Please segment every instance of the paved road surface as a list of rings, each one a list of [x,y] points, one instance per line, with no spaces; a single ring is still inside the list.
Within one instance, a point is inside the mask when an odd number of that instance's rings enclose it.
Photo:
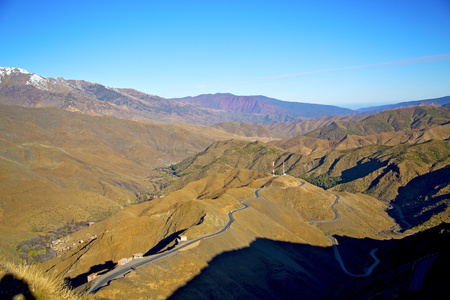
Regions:
[[[334,213],[334,217],[332,219],[323,221],[310,221],[309,224],[326,223],[336,221],[339,217],[339,216],[335,208],[334,207],[338,202],[338,201],[340,198],[340,196],[336,194],[334,194],[335,196],[335,200],[330,206],[330,207]]]
[[[379,249],[378,248],[372,249],[370,253],[370,255],[374,258],[375,262],[368,268],[364,274],[355,274],[348,271],[343,262],[338,249],[336,243],[335,239],[331,236],[327,234],[327,236],[330,240],[332,242],[334,254],[336,259],[337,259],[343,271],[348,275],[354,277],[366,277],[370,276],[375,267],[380,263],[380,260],[375,256],[375,252]]]
[[[348,275],[354,277],[365,277],[370,276],[373,270],[381,261],[375,256],[375,252],[379,249],[371,249],[370,255],[374,258],[374,262],[367,270],[364,274],[355,274],[348,271],[340,255],[336,242],[335,238],[327,234],[326,235],[331,241],[335,257],[338,261],[343,271]],[[334,217],[332,219],[323,221],[310,221],[309,224],[315,224],[332,222],[336,221],[339,217],[338,213],[334,207],[338,202],[341,196],[334,194],[336,198],[334,202],[330,206],[330,207],[334,213]]]
[[[220,230],[218,232],[189,241],[182,244],[171,250],[158,254],[134,260],[126,264],[127,265],[120,266],[109,272],[105,274],[100,276],[92,281],[90,289],[89,288],[88,293],[93,293],[97,292],[100,288],[107,285],[110,281],[121,278],[135,269],[151,263],[157,260],[176,254],[179,250],[188,246],[198,241],[205,239],[214,237],[223,233],[229,229],[231,225],[235,220],[233,216],[234,213],[245,209],[249,207],[249,205],[243,202],[260,198],[259,193],[261,190],[276,189],[285,188],[283,187],[271,187],[267,188],[262,188],[258,189],[254,192],[255,196],[254,198],[245,199],[239,201],[244,207],[228,212],[229,222]],[[305,183],[302,183],[296,187],[302,186]]]
[[[425,276],[427,273],[428,269],[432,264],[437,257],[437,254],[422,260],[416,265],[414,274],[412,279],[410,283],[409,291],[415,291],[421,289]]]

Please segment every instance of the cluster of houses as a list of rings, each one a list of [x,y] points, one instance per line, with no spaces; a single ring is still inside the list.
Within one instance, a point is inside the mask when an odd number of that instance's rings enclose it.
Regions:
[[[52,249],[58,252],[60,252],[65,251],[70,249],[70,246],[68,246],[69,237],[65,237],[52,241],[50,246],[51,248]]]
[[[97,238],[97,234],[89,234],[86,236],[86,240],[80,240],[76,242],[72,241],[71,243],[72,238],[69,236],[63,237],[59,239],[52,241],[50,247],[58,253],[62,253],[67,251],[73,248],[78,244],[82,244],[90,240]]]
[[[138,254],[133,254],[133,256],[129,258],[123,258],[119,260],[117,264],[120,266],[120,265],[124,265],[133,260],[134,259],[138,259],[143,258],[143,254],[141,253],[136,253]]]

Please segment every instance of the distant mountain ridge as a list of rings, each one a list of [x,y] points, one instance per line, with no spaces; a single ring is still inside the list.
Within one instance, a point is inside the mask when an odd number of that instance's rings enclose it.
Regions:
[[[67,80],[63,78],[49,78],[18,68],[0,67],[0,104],[13,105],[18,105],[26,107],[43,107],[54,106],[69,111],[80,112],[91,115],[101,115],[118,117],[122,119],[142,121],[153,121],[165,123],[171,123],[184,122],[199,125],[212,125],[225,122],[245,122],[255,124],[268,124],[300,122],[306,118],[311,119],[340,115],[347,116],[361,114],[372,114],[377,111],[400,107],[424,105],[425,106],[441,106],[450,104],[450,96],[434,99],[406,102],[393,105],[366,108],[358,111],[336,106],[283,101],[263,96],[238,96],[226,93],[208,94],[191,97],[168,99],[127,88],[116,88],[82,80]]]
[[[408,129],[421,129],[432,126],[441,125],[447,123],[450,117],[450,109],[443,107],[438,107],[421,106],[403,109],[388,110],[372,115],[358,122],[337,121],[330,124],[307,133],[306,136],[330,140],[341,139],[349,135],[359,135],[363,136],[387,132],[398,131]]]
[[[385,105],[362,108],[361,108],[356,111],[362,112],[377,111],[377,112],[386,110],[390,109],[394,109],[405,108],[415,106],[442,106],[446,105],[450,103],[450,96],[446,96],[444,97],[436,98],[419,100],[402,102],[394,104]]]
[[[317,118],[333,115],[341,115],[355,113],[353,110],[336,106],[305,103],[284,101],[263,96],[238,96],[227,93],[217,93],[215,94],[205,94],[194,97],[177,98],[171,99],[178,101],[195,104],[209,108],[235,111],[243,113],[253,113],[267,115],[278,115],[283,114],[290,115],[294,117]]]
[[[68,80],[61,78],[48,78],[17,68],[0,68],[0,104],[17,105],[28,107],[41,107],[54,106],[69,111],[81,112],[92,115],[100,115],[113,116],[123,119],[145,121],[155,121],[165,123],[185,122],[200,125],[211,125],[222,122],[248,122],[258,124],[268,124],[280,122],[294,122],[302,119],[286,115],[277,115],[273,116],[257,114],[252,114],[206,108],[196,105],[175,101],[157,96],[148,94],[132,89],[116,88],[81,80]]]

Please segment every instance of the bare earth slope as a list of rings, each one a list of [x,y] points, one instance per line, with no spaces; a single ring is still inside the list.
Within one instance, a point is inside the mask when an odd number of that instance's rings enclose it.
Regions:
[[[409,297],[437,296],[445,279],[439,275],[448,263],[448,223],[412,236],[393,235],[388,240],[378,233],[394,224],[385,211],[387,205],[367,195],[344,193],[334,194],[307,183],[299,186],[299,180],[289,176],[268,176],[248,170],[236,170],[225,174],[217,174],[189,184],[184,188],[161,199],[129,207],[94,226],[73,234],[72,239],[81,239],[96,233],[97,238],[66,253],[43,265],[62,277],[67,276],[69,281],[80,289],[85,285],[87,274],[114,267],[115,260],[140,251],[149,255],[169,249],[177,244],[176,237],[184,234],[190,239],[215,232],[226,223],[226,212],[240,207],[239,199],[251,198],[254,190],[263,187],[258,198],[246,201],[250,207],[234,214],[235,221],[227,231],[220,235],[201,241],[190,248],[132,271],[123,278],[112,281],[95,294],[101,298],[114,299],[205,299],[218,298],[241,299],[332,298],[336,299],[369,298],[378,295],[384,298],[394,295]],[[416,262],[433,254],[442,265],[433,264],[429,271],[433,278],[424,282],[424,291],[408,291]],[[332,247],[328,235],[338,242]],[[370,275],[365,275],[369,269],[373,270]],[[336,252],[344,266],[340,264]]]
[[[142,123],[117,119],[112,117],[95,117],[77,113],[71,113],[55,108],[30,108],[0,105],[0,192],[1,196],[0,219],[0,239],[3,247],[14,248],[20,241],[61,226],[72,220],[79,221],[98,220],[110,215],[126,205],[136,202],[138,193],[154,191],[160,187],[148,181],[149,176],[155,175],[154,168],[169,165],[203,149],[215,140],[228,139],[234,136],[212,128],[184,124],[174,125],[151,123]]]
[[[263,140],[263,139],[274,140],[284,139],[294,137],[305,134],[318,128],[323,127],[337,121],[358,121],[365,118],[362,116],[355,115],[355,116],[334,115],[332,116],[326,116],[316,119],[310,119],[297,122],[283,122],[272,124],[258,124],[230,122],[224,122],[213,125],[214,128],[220,129],[230,133],[236,134],[247,137],[252,137],[256,139]]]
[[[326,139],[303,136],[277,141],[273,141],[267,144],[261,142],[223,141],[214,144],[204,151],[172,167],[176,175],[182,176],[178,184],[194,179],[198,179],[207,174],[238,167],[247,168],[264,172],[271,172],[273,160],[277,174],[281,174],[284,165],[285,171],[294,176],[301,176],[322,187],[329,188],[334,186],[341,191],[364,192],[386,202],[399,205],[404,208],[407,221],[414,226],[432,226],[441,220],[449,220],[449,186],[448,177],[450,128],[448,110],[444,108],[411,108],[403,110],[386,112],[372,116],[362,121],[349,123],[348,128],[353,127],[364,132],[381,131],[370,135],[358,135],[346,133],[342,136],[333,134]],[[393,208],[392,215],[402,222],[400,217]],[[379,129],[378,124],[386,124],[386,129]]]
[[[112,282],[97,293],[101,297],[112,299],[141,298],[150,299],[165,298],[171,295],[184,297],[216,297],[227,289],[231,298],[240,298],[246,295],[253,298],[269,295],[274,298],[282,298],[299,293],[305,297],[326,297],[333,294],[333,288],[342,283],[342,271],[335,259],[326,234],[344,233],[354,238],[369,236],[375,239],[381,239],[377,232],[394,224],[384,210],[386,205],[368,196],[346,195],[337,208],[341,224],[323,229],[309,221],[333,219],[333,213],[329,206],[334,202],[335,195],[307,183],[299,187],[300,180],[287,176],[274,177],[248,170],[236,170],[228,173],[213,175],[189,184],[184,188],[157,200],[129,207],[98,224],[74,234],[73,239],[81,239],[88,235],[97,234],[96,239],[44,264],[48,268],[63,277],[68,276],[75,285],[84,283],[88,274],[121,258],[139,252],[151,254],[171,247],[179,235],[185,235],[190,239],[215,232],[222,228],[227,220],[227,212],[242,207],[238,200],[252,197],[254,190],[261,187],[274,187],[260,192],[260,197],[247,202],[251,207],[234,215],[235,221],[225,233],[202,241],[195,247],[136,270],[122,279]],[[210,278],[204,282],[196,283],[199,274],[204,278]],[[182,289],[172,294],[188,282],[188,291]],[[206,276],[210,267],[214,268],[213,275]],[[232,291],[224,287],[234,286]],[[364,220],[357,223],[353,220]]]
[[[450,109],[443,107],[414,107],[405,109],[389,110],[370,116],[358,122],[338,121],[331,124],[315,130],[306,134],[307,136],[316,138],[332,140],[341,139],[346,136],[353,135],[358,135],[363,136],[383,133],[386,132],[394,132],[409,129],[418,129],[418,130],[448,123],[450,116]]]

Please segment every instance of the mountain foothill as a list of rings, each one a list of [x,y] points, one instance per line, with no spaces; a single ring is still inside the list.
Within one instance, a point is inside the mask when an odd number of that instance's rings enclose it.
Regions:
[[[131,89],[115,88],[85,81],[45,77],[15,68],[0,68],[0,243],[2,265],[10,262],[35,264],[40,271],[88,298],[114,299],[211,298],[250,299],[323,298],[346,299],[402,297],[416,299],[435,297],[445,290],[445,276],[441,276],[450,264],[450,144],[450,97],[405,102],[390,106],[372,107],[356,111],[335,106],[288,102],[261,96],[238,96],[221,93],[174,99],[166,99]],[[141,253],[145,258],[180,248],[176,253],[131,271],[102,287],[93,295],[86,295],[94,282],[117,267],[119,260]],[[418,288],[411,283],[419,262],[434,258]],[[93,273],[99,276],[92,283],[86,278]],[[195,242],[183,248],[183,238]],[[16,281],[25,282],[25,277],[17,277]]]

